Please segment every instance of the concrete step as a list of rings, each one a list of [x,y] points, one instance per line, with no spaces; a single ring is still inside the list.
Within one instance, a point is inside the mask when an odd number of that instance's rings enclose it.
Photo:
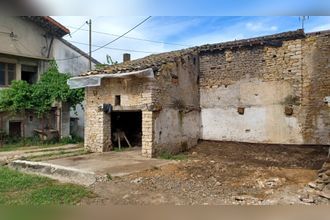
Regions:
[[[37,152],[37,153],[28,154],[25,156],[18,158],[20,159],[32,161],[39,161],[55,159],[64,157],[75,156],[84,154],[88,153],[83,149],[85,148],[76,148],[72,149],[68,149],[56,151]]]
[[[98,176],[93,172],[85,171],[58,165],[51,164],[47,163],[30,161],[18,160],[10,162],[8,167],[15,170],[26,173],[31,174],[35,174],[48,177],[62,182],[73,183],[81,185],[89,186],[93,184],[97,181],[105,181],[106,177],[104,176]]]
[[[24,151],[24,153],[29,153],[44,152],[55,151],[71,149],[82,148],[82,146],[78,144],[68,144],[70,145],[66,145],[55,147],[50,147],[34,149],[30,150]]]
[[[74,144],[69,144],[71,145],[66,145],[58,147],[53,147],[36,149],[32,150],[22,151],[2,152],[0,154],[0,165],[9,163],[11,161],[20,159],[35,158],[44,156],[46,157],[47,156],[63,154],[71,153],[84,150],[82,149],[84,148],[80,145]]]

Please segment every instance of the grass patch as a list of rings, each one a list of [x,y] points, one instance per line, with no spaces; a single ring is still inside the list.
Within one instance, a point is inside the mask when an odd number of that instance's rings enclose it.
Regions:
[[[183,153],[176,154],[172,154],[166,151],[165,151],[163,152],[159,155],[160,160],[161,159],[170,160],[179,160],[179,161],[187,159],[187,155]]]
[[[21,159],[32,161],[40,161],[54,159],[69,157],[82,155],[89,154],[85,149],[80,149],[82,150],[70,151],[63,151],[53,152],[45,154],[30,156],[22,158]]]
[[[33,145],[24,145],[21,143],[17,143],[13,144],[7,144],[1,147],[0,148],[0,152],[14,151],[17,150],[31,150],[39,148],[48,148],[60,146],[65,145],[63,144],[58,143],[56,144],[41,144],[41,143]]]
[[[0,148],[0,152],[10,151],[19,150],[27,150],[41,148],[46,148],[62,146],[68,144],[78,144],[83,142],[83,139],[79,137],[74,136],[72,137],[65,137],[58,141],[54,140],[42,141],[37,137],[25,138],[18,138],[20,139],[14,138],[9,138],[7,139],[5,144],[1,147]]]
[[[77,204],[82,198],[94,196],[93,193],[84,187],[71,184],[62,184],[48,178],[34,175],[30,175],[21,173],[4,167],[0,167],[0,205],[57,205],[61,204],[72,205]]]

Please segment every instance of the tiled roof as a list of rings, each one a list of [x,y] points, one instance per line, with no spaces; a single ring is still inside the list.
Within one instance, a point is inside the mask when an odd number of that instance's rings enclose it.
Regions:
[[[156,73],[160,67],[164,64],[166,63],[173,62],[177,59],[183,56],[197,51],[197,47],[193,47],[195,48],[191,48],[180,50],[157,54],[147,56],[147,57],[142,58],[118,64],[112,65],[103,69],[91,71],[81,75],[84,76],[89,75],[93,75],[107,73],[111,74],[118,73],[122,73],[152,68]]]
[[[146,57],[114,65],[109,66],[104,69],[95,70],[81,75],[83,76],[101,74],[107,73],[111,74],[128,72],[151,68],[156,71],[164,64],[169,62],[173,62],[180,57],[194,52],[199,53],[205,53],[220,50],[237,48],[249,46],[264,45],[276,46],[280,46],[283,40],[297,39],[305,37],[304,31],[300,29],[296,31],[292,31],[271,35],[253,38],[214,44],[209,44],[176,51],[169,52],[151,55]]]
[[[304,38],[305,36],[305,32],[301,29],[297,29],[299,30],[286,32],[270,35],[253,38],[238,40],[221,43],[213,44],[209,44],[199,47],[199,51],[203,52],[208,51],[220,50],[227,49],[239,48],[248,46],[263,45],[275,46],[280,44],[284,40],[288,40]]]
[[[70,30],[52,18],[48,16],[22,16],[23,19],[29,20],[35,23],[49,32],[59,37],[62,37],[70,33]]]

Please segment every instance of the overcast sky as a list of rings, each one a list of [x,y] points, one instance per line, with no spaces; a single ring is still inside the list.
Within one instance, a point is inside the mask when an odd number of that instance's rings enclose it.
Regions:
[[[284,17],[277,16],[257,17],[250,16],[242,17],[227,16],[213,17],[181,17],[173,16],[167,17],[153,16],[146,22],[119,40],[111,44],[106,48],[99,50],[92,55],[102,63],[106,62],[106,54],[110,55],[115,60],[121,62],[123,53],[127,52],[131,54],[132,59],[140,58],[151,54],[180,49],[203,44],[223,42],[231,40],[247,38],[276,33],[293,30],[301,28],[301,22],[298,16]],[[71,30],[72,35],[63,37],[84,51],[88,53],[88,25],[84,23],[89,19],[92,19],[92,27],[93,31],[92,38],[93,49],[104,45],[117,37],[112,35],[121,35],[133,27],[148,16],[116,16],[112,17],[106,16],[54,16],[52,17]],[[305,23],[305,31],[310,32],[330,29],[330,16],[311,16]],[[77,28],[82,26],[81,30],[76,31]]]

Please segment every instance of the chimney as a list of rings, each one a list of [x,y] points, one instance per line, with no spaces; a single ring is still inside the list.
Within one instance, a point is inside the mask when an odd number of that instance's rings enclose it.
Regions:
[[[130,61],[131,57],[132,56],[128,53],[124,53],[123,56],[123,62],[125,62]]]

